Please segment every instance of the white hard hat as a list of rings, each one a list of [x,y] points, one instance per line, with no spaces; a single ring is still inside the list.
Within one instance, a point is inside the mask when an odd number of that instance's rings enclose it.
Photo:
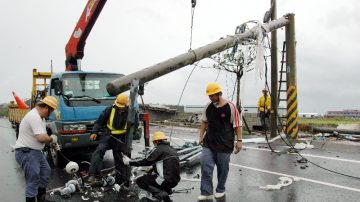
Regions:
[[[66,165],[65,169],[68,174],[72,174],[76,173],[79,169],[79,167],[77,163],[72,161],[71,161]]]

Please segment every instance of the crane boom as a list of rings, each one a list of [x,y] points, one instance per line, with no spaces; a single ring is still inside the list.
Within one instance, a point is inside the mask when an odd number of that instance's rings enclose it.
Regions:
[[[85,9],[84,9],[82,14],[79,19],[75,28],[67,44],[65,49],[66,55],[66,59],[65,63],[66,67],[66,71],[76,71],[81,69],[80,62],[84,55],[84,47],[88,36],[91,30],[103,8],[107,0],[89,0],[86,5]]]

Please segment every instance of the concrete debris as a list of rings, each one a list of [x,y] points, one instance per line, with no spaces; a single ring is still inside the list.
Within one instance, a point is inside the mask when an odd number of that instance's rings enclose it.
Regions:
[[[115,184],[113,187],[113,190],[117,192],[119,192],[121,187],[119,184]]]
[[[303,150],[304,149],[313,149],[314,147],[314,145],[311,145],[308,141],[305,143],[296,143],[294,146],[295,149]]]
[[[309,161],[307,159],[303,158],[296,161],[299,163],[307,163]]]
[[[279,190],[283,187],[288,186],[293,183],[293,179],[289,177],[280,177],[279,180],[278,184],[274,185],[272,185],[260,186],[259,188],[263,190]]]
[[[148,192],[148,191],[141,189],[140,190],[138,196],[139,200],[140,200],[144,198],[149,199],[147,198],[152,197],[151,193]]]

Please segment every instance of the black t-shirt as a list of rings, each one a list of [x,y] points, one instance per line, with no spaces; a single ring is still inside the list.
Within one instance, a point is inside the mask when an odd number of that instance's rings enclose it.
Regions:
[[[213,104],[209,104],[206,110],[206,115],[208,123],[208,127],[204,139],[204,146],[210,148],[213,152],[230,153],[233,151],[234,143],[234,134],[235,136],[233,125],[231,122],[231,109],[229,103],[228,103],[221,107],[217,107]]]

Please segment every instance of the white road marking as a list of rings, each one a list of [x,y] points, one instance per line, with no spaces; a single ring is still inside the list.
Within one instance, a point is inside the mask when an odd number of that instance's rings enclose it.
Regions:
[[[354,163],[359,163],[360,165],[360,161],[359,160],[355,160],[340,158],[331,157],[323,156],[308,154],[301,154],[302,156],[309,157],[325,159],[338,161]],[[259,148],[243,146],[243,148],[257,150],[262,151],[266,151],[270,152],[271,150],[269,149]],[[192,142],[196,140],[184,139],[173,137],[171,138],[174,139],[189,141]]]
[[[247,166],[240,165],[238,164],[230,163],[231,166],[238,167],[246,169],[253,170],[260,172],[267,173],[280,176],[284,176],[305,181],[323,185],[327,186],[334,187],[342,189],[350,190],[351,191],[360,192],[360,189],[335,184],[311,179],[297,176],[291,175],[286,174],[272,171],[266,170],[261,169]],[[193,179],[191,180],[187,179],[183,179],[189,181],[194,181],[198,182],[199,179]],[[132,144],[139,147],[145,147],[141,145],[140,145]],[[173,138],[176,139],[180,139],[178,138]],[[336,160],[340,160],[338,159],[333,159]],[[260,148],[255,148],[258,149]]]
[[[336,158],[332,157],[322,156],[310,154],[305,154],[301,153],[302,156],[318,158],[325,159],[340,161],[347,162],[356,163],[360,163],[360,161],[356,160],[346,159],[340,158]],[[264,151],[268,151],[268,152],[272,150],[268,149],[258,148],[252,147],[248,147],[244,146],[243,148],[256,150]]]
[[[311,179],[297,176],[291,175],[286,174],[277,172],[270,171],[256,168],[245,166],[232,163],[229,164],[232,166],[247,169],[253,170],[265,173],[274,174],[272,175],[284,176],[302,180],[318,184],[326,185],[327,186],[334,187],[342,189],[350,190],[351,191],[360,192],[360,189],[335,184]]]

